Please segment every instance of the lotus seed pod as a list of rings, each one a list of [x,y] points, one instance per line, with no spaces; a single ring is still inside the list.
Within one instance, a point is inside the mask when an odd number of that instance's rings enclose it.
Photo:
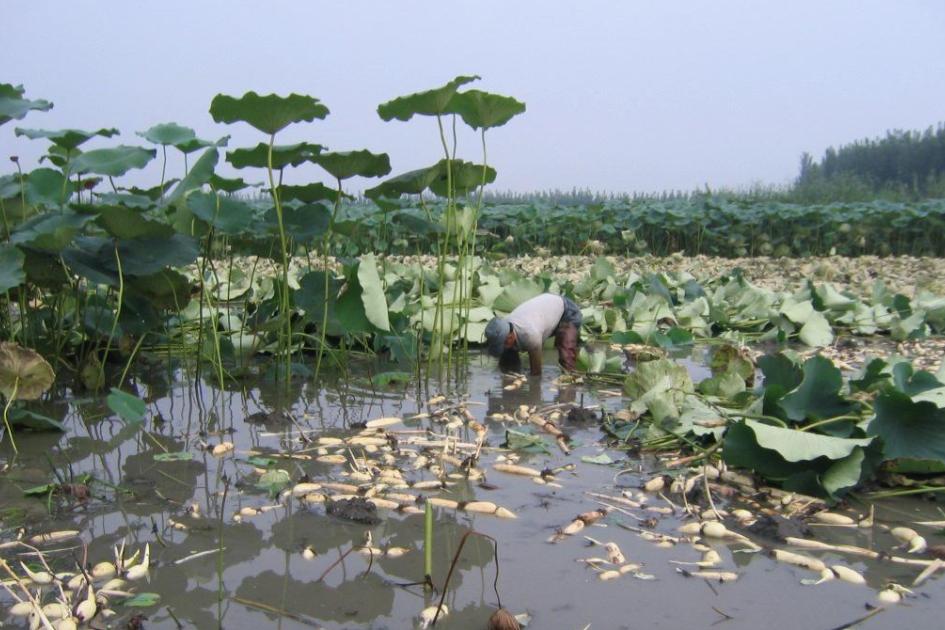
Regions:
[[[729,535],[729,531],[724,524],[717,521],[708,521],[702,524],[701,530],[701,534],[709,538],[724,538]]]
[[[830,568],[839,579],[852,584],[865,585],[866,581],[864,576],[858,572],[850,568],[843,565],[832,565]]]
[[[503,608],[500,608],[491,615],[487,623],[487,630],[521,630],[521,626],[516,618]]]

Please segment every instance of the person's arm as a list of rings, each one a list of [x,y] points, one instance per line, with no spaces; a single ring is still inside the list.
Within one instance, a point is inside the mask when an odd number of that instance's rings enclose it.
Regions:
[[[528,351],[530,366],[530,371],[532,375],[541,375],[542,371],[542,350],[540,346],[537,348],[533,348]]]

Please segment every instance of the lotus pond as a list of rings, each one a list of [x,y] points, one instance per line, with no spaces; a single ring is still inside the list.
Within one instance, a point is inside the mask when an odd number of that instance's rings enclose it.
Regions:
[[[440,87],[392,99],[376,109],[385,122],[426,117],[444,156],[436,164],[390,177],[390,156],[365,150],[331,151],[317,143],[276,144],[285,127],[325,119],[329,108],[311,95],[217,95],[209,106],[215,123],[248,125],[262,134],[259,145],[226,150],[226,161],[264,180],[260,187],[216,172],[228,137],[205,141],[184,125],[163,122],[137,134],[153,146],[82,147],[119,131],[16,127],[15,135],[50,144],[42,165],[0,177],[0,399],[3,417],[0,487],[0,608],[4,624],[29,628],[120,627],[488,627],[757,627],[763,624],[809,627],[936,623],[945,553],[937,538],[945,523],[939,500],[945,487],[944,273],[941,256],[941,202],[805,207],[696,200],[573,208],[484,205],[482,190],[497,177],[487,158],[487,135],[526,110],[519,100],[466,88],[480,77],[460,76]],[[545,291],[569,295],[583,307],[585,341],[576,373],[561,375],[549,356],[542,379],[501,372],[478,349],[488,320]],[[0,125],[53,107],[20,87],[0,83]],[[479,136],[478,163],[457,157],[459,123]],[[123,176],[160,162],[160,176],[150,188],[122,185]],[[300,165],[322,168],[328,183],[293,180]],[[355,200],[345,188],[356,178],[382,178]],[[168,174],[168,150],[184,160],[180,178]],[[738,258],[749,254],[791,254],[804,258]]]

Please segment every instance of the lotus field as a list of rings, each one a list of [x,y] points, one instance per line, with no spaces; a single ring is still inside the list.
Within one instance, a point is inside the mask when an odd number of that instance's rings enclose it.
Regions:
[[[119,129],[46,129],[34,126],[54,104],[0,83],[0,126],[46,148],[39,165],[11,157],[11,171],[0,177],[0,403],[3,415],[0,479],[0,622],[14,628],[254,627],[276,621],[292,627],[619,627],[627,617],[627,601],[652,604],[632,626],[731,623],[747,629],[789,614],[803,627],[845,627],[857,623],[933,623],[945,559],[941,498],[945,483],[945,200],[807,205],[705,194],[666,200],[613,200],[581,205],[485,202],[484,192],[498,177],[487,152],[492,134],[512,134],[524,102],[472,88],[479,76],[460,76],[440,87],[391,99],[376,108],[383,121],[411,124],[443,157],[428,167],[392,175],[391,157],[375,148],[331,150],[315,142],[281,143],[286,128],[300,126],[314,139],[330,108],[312,95],[217,95],[208,106],[220,135],[202,140],[187,126],[166,121],[117,140]],[[482,349],[487,322],[544,292],[566,295],[582,307],[583,322],[577,371],[564,373],[548,359],[541,377],[500,371]],[[457,124],[479,134],[475,155],[457,156]],[[229,124],[258,131],[256,146],[230,147]],[[320,167],[320,181],[299,181],[302,165]],[[167,156],[181,153],[185,170],[169,173]]]

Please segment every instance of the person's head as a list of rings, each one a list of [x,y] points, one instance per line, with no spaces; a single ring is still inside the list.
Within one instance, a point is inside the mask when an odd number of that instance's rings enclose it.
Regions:
[[[509,348],[513,347],[515,342],[515,335],[510,323],[505,318],[495,317],[487,324],[485,332],[486,347],[489,354],[495,357],[499,357]]]

